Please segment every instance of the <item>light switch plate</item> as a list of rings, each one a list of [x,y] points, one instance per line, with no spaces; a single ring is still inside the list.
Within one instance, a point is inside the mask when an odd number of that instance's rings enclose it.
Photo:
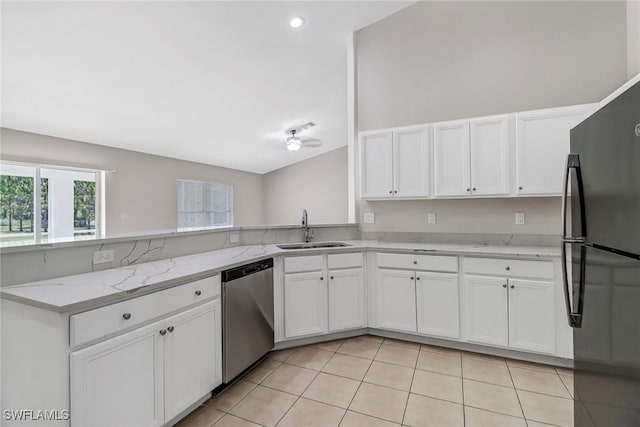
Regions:
[[[375,217],[374,213],[364,213],[364,223],[368,224],[372,224],[375,223]]]
[[[232,243],[238,243],[239,241],[239,234],[235,233],[233,233],[229,235],[229,242]]]
[[[93,265],[98,264],[109,263],[114,261],[114,250],[105,250],[101,251],[97,251],[93,252]]]
[[[429,213],[428,214],[427,216],[428,224],[436,224],[436,213],[431,213],[433,212]]]
[[[524,225],[525,223],[525,213],[516,213],[515,216],[515,224],[518,225]]]

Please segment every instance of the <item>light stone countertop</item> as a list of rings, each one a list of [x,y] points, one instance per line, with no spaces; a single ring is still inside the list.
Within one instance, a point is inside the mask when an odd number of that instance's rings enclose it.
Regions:
[[[352,246],[334,248],[289,250],[280,249],[276,244],[240,246],[122,267],[10,286],[2,288],[1,293],[2,298],[58,312],[76,312],[127,299],[192,281],[232,268],[255,261],[276,256],[306,254],[351,252],[355,250],[375,250],[405,253],[494,256],[515,257],[559,257],[560,249],[554,247],[500,246],[449,244],[396,243],[388,242],[359,240],[346,242]]]

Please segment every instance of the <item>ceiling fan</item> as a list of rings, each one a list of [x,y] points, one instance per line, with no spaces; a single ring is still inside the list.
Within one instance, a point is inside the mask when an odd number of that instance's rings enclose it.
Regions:
[[[285,147],[290,151],[298,151],[301,147],[308,148],[313,148],[318,147],[322,145],[322,140],[315,138],[301,138],[299,134],[312,127],[316,125],[312,122],[309,122],[304,124],[297,126],[292,127],[285,130],[287,137],[285,141]]]

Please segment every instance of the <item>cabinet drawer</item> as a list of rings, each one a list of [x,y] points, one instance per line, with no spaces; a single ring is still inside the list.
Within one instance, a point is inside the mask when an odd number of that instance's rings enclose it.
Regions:
[[[284,260],[284,267],[285,273],[301,272],[310,271],[319,271],[324,269],[323,255],[314,255],[312,256],[286,257]]]
[[[328,254],[328,269],[336,269],[349,268],[362,267],[363,263],[363,257],[362,253],[350,253],[346,254]]]
[[[387,268],[393,268],[415,270],[422,270],[437,271],[454,272],[458,272],[458,258],[454,256],[422,255],[383,253],[377,253],[377,259],[378,267]]]
[[[465,273],[506,276],[539,278],[550,279],[554,278],[554,269],[553,262],[549,261],[530,261],[502,259],[474,258],[464,258],[464,267]]]
[[[220,274],[161,291],[107,306],[70,316],[70,344],[72,348],[141,324],[199,302],[220,295],[221,279]]]

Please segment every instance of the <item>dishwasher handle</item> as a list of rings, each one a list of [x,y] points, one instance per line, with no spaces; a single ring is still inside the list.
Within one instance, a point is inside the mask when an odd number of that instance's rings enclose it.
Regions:
[[[263,260],[244,265],[228,270],[222,272],[222,282],[230,282],[237,279],[264,271],[269,270],[273,268],[273,258]]]

